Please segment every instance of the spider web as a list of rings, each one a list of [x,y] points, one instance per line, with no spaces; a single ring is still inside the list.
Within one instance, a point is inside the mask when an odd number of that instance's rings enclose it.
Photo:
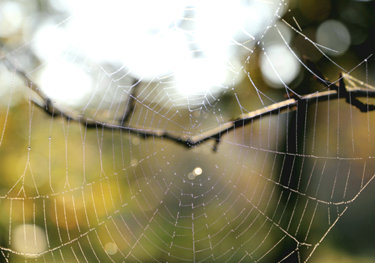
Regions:
[[[27,103],[15,104],[19,75],[14,69],[3,67],[12,77],[4,94],[5,99],[0,116],[0,149],[2,172],[5,178],[1,185],[1,260],[5,262],[31,261],[54,262],[307,262],[327,235],[372,180],[374,175],[373,150],[369,145],[374,144],[372,113],[362,113],[343,100],[333,99],[298,104],[297,110],[263,117],[223,135],[215,153],[211,141],[205,142],[191,149],[187,149],[165,138],[136,136],[130,129],[140,133],[151,130],[166,131],[187,136],[193,136],[222,125],[236,115],[264,108],[283,99],[271,90],[262,88],[253,77],[251,68],[258,54],[267,55],[265,36],[268,31],[273,31],[310,77],[321,78],[297,54],[281,32],[279,19],[286,2],[280,1],[276,5],[272,18],[262,32],[255,37],[239,42],[234,40],[231,44],[246,54],[240,68],[235,69],[237,74],[245,74],[247,78],[246,87],[223,85],[219,94],[208,90],[193,96],[182,96],[174,88],[176,84],[170,74],[150,80],[137,76],[124,66],[115,64],[98,65],[76,51],[64,53],[64,57],[85,67],[93,76],[94,89],[79,108],[60,101],[55,101],[65,112],[84,117],[97,123],[95,127],[58,115],[50,116],[37,106],[42,101],[26,86],[22,92],[27,95]],[[32,41],[3,55],[33,79],[45,62],[35,66],[32,58],[26,65],[22,59],[30,53]],[[368,61],[364,61],[351,69],[345,79],[350,87],[363,87],[367,86],[350,75],[357,69],[367,67]],[[280,21],[319,51],[325,51],[300,31],[299,25],[293,26],[291,21]],[[301,96],[292,85],[283,82],[286,96]],[[117,124],[131,108],[123,129]],[[326,57],[337,72],[342,71],[342,67]],[[116,126],[107,130],[99,124],[104,122]],[[315,90],[326,91],[330,88],[316,85]],[[368,128],[359,130],[355,127],[366,124]],[[62,71],[61,78],[70,78]],[[6,162],[17,164],[10,168]],[[190,6],[184,14],[191,14]]]

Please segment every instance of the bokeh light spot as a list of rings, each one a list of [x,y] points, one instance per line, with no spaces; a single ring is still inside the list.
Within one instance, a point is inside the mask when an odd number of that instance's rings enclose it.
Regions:
[[[25,257],[29,257],[34,258],[40,256],[38,255],[47,249],[46,235],[43,230],[39,227],[33,224],[24,224],[16,227],[13,232],[13,243],[12,241],[13,246],[16,251],[25,255]]]
[[[68,105],[75,105],[80,104],[85,97],[89,94],[92,88],[92,81],[90,76],[81,68],[77,64],[71,63],[61,59],[53,61],[46,66],[42,71],[39,77],[41,87],[48,97],[54,101],[52,102],[62,103]]]
[[[316,35],[317,43],[327,48],[323,48],[323,50],[326,53],[332,56],[337,56],[341,55],[347,51],[351,43],[351,39],[350,34],[346,26],[342,23],[338,21],[334,20],[329,20],[324,22],[318,27]]]
[[[266,48],[266,51],[261,55],[260,62],[261,71],[265,81],[271,86],[277,88],[282,87],[291,83],[297,76],[300,70],[300,65],[299,61],[295,58],[294,54],[285,46],[281,44],[275,44],[277,45],[272,45]]]

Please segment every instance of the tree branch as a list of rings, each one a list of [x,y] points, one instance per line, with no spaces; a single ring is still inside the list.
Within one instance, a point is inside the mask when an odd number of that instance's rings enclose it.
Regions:
[[[6,58],[3,58],[3,62],[9,69],[19,75],[25,81],[27,86],[38,96],[41,102],[33,100],[34,103],[48,114],[52,116],[60,116],[67,119],[78,122],[84,125],[88,128],[97,128],[127,131],[128,133],[137,135],[143,138],[160,138],[172,141],[188,148],[192,148],[200,144],[210,140],[215,140],[214,151],[216,151],[222,136],[235,129],[246,125],[253,121],[261,118],[267,116],[279,114],[285,112],[297,110],[298,103],[304,103],[330,100],[344,98],[347,103],[357,108],[362,112],[367,112],[375,110],[375,105],[366,104],[361,102],[358,98],[375,98],[375,89],[363,88],[347,88],[344,82],[344,77],[340,76],[338,85],[332,83],[328,81],[322,84],[329,86],[329,90],[325,91],[316,92],[296,98],[291,98],[239,116],[237,119],[221,124],[217,127],[208,130],[194,136],[182,135],[175,134],[164,130],[152,129],[147,129],[136,127],[124,126],[133,112],[135,107],[136,86],[140,83],[135,80],[133,89],[128,102],[129,104],[122,117],[118,125],[99,121],[71,112],[67,112],[53,104],[52,102],[36,84],[28,77],[27,73],[23,71]],[[320,78],[325,79],[323,75],[318,71],[316,71]]]
[[[127,101],[127,105],[125,106],[125,110],[123,115],[121,119],[120,120],[120,125],[123,126],[129,121],[129,119],[134,111],[136,102],[135,98],[137,94],[137,88],[140,83],[140,80],[136,79],[134,79],[131,92],[129,95],[129,99]]]

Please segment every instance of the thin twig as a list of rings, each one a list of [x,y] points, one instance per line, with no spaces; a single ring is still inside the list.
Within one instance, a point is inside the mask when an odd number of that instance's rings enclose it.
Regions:
[[[240,115],[237,119],[221,124],[217,127],[213,128],[194,136],[182,135],[175,134],[164,130],[152,129],[146,129],[138,127],[123,126],[128,119],[135,107],[135,88],[130,96],[129,106],[118,125],[99,121],[71,112],[65,112],[64,109],[55,106],[51,101],[35,83],[28,77],[26,73],[18,68],[11,62],[7,59],[3,58],[5,65],[11,70],[15,72],[25,81],[27,85],[39,98],[42,102],[33,101],[37,106],[41,108],[48,114],[54,116],[60,116],[67,119],[81,123],[88,128],[99,128],[113,130],[122,130],[139,136],[143,138],[161,138],[175,142],[188,148],[192,148],[204,142],[211,140],[215,140],[214,150],[216,150],[220,141],[222,136],[234,129],[245,126],[253,121],[264,117],[278,114],[289,111],[296,111],[299,103],[314,103],[318,101],[335,100],[333,99],[345,98],[347,103],[357,108],[362,112],[367,112],[375,110],[375,105],[368,105],[361,102],[357,98],[364,98],[368,97],[375,98],[375,89],[353,88],[347,89],[344,82],[344,78],[341,76],[338,86],[328,81],[322,84],[327,85],[328,82],[329,90],[317,92],[295,98],[291,98],[268,106],[245,114]],[[325,79],[321,73],[318,73],[322,79]]]
[[[139,85],[141,81],[137,79],[134,79],[131,89],[131,92],[127,101],[125,110],[123,115],[121,119],[120,120],[120,125],[123,126],[129,121],[129,119],[134,111],[136,102],[135,97],[136,99],[137,94],[137,90]]]

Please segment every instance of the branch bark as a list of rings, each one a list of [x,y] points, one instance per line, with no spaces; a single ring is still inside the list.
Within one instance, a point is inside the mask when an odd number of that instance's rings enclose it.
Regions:
[[[51,116],[60,116],[67,119],[78,122],[84,125],[88,128],[99,128],[111,130],[122,130],[132,134],[138,135],[142,138],[160,138],[172,141],[187,148],[191,148],[210,140],[215,140],[214,150],[215,152],[223,136],[232,130],[246,125],[262,117],[274,115],[289,111],[296,111],[299,103],[312,103],[329,100],[344,98],[347,103],[357,108],[362,112],[367,112],[375,110],[375,105],[362,103],[358,98],[375,98],[375,89],[365,88],[352,88],[348,89],[345,84],[343,75],[341,76],[337,85],[328,81],[324,82],[325,87],[330,87],[325,91],[315,92],[310,94],[288,99],[242,115],[232,121],[227,122],[194,136],[182,135],[172,133],[164,130],[154,129],[146,129],[138,127],[125,126],[130,116],[133,112],[135,105],[136,87],[140,81],[135,80],[133,89],[128,103],[130,104],[118,124],[114,124],[102,122],[79,115],[72,112],[67,112],[53,104],[50,98],[28,77],[27,73],[20,69],[5,57],[2,62],[7,66],[9,70],[13,71],[25,81],[27,86],[31,90],[38,96],[41,103],[35,100],[33,102]],[[325,79],[323,75],[316,69],[317,74],[321,79]]]

